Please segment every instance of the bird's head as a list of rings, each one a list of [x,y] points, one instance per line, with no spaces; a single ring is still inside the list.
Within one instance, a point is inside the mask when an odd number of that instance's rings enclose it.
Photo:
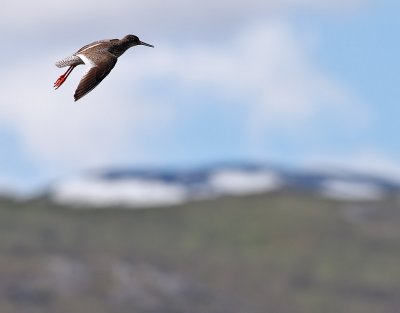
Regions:
[[[133,35],[128,35],[124,37],[124,40],[128,41],[130,45],[131,46],[142,45],[154,48],[154,46],[141,41],[140,40],[137,36]]]

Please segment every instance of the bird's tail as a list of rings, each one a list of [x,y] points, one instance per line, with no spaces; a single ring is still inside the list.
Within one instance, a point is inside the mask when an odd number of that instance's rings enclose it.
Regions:
[[[80,64],[84,64],[84,63],[78,56],[72,55],[74,56],[67,57],[60,60],[56,62],[55,63],[56,66],[60,68],[68,66],[75,66]]]

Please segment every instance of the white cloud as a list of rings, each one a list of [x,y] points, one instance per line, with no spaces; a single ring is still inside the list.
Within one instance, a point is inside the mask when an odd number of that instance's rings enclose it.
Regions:
[[[52,90],[52,83],[62,72],[45,58],[39,58],[32,64],[24,63],[1,76],[0,80],[1,92],[3,100],[0,104],[0,123],[10,128],[20,139],[28,157],[48,168],[65,169],[73,169],[91,166],[98,166],[112,161],[119,162],[130,160],[131,156],[125,154],[130,150],[125,149],[127,142],[134,147],[141,132],[147,134],[146,130],[158,127],[162,128],[169,120],[169,115],[161,108],[152,107],[149,102],[142,98],[139,91],[135,93],[137,97],[129,97],[131,91],[138,87],[134,85],[128,91],[118,87],[118,78],[113,80],[110,76],[117,76],[117,70],[104,80],[97,89],[78,102],[73,102],[73,94],[82,73],[83,68],[77,68],[71,75],[67,82],[57,91]]]
[[[189,112],[175,105],[175,98],[185,99],[189,106],[203,106],[195,96],[206,90],[216,96],[216,105],[222,105],[228,116],[233,106],[239,106],[243,114],[243,130],[249,137],[262,138],[266,131],[273,129],[300,131],[322,114],[335,116],[341,124],[349,112],[368,124],[368,113],[357,98],[344,86],[333,79],[314,62],[312,46],[308,37],[296,32],[291,25],[275,17],[296,10],[327,12],[352,10],[368,0],[295,0],[205,1],[186,2],[181,0],[132,2],[127,0],[117,0],[109,7],[109,2],[72,0],[62,1],[39,0],[32,2],[10,2],[0,10],[0,28],[6,30],[5,35],[12,38],[9,44],[16,51],[14,59],[8,55],[10,49],[3,49],[3,58],[7,60],[0,77],[0,122],[17,134],[27,158],[44,169],[53,168],[64,172],[107,164],[130,163],[148,158],[146,148],[149,133],[168,134],[169,129]],[[62,72],[52,64],[57,57],[63,57],[77,50],[89,38],[93,40],[123,35],[127,32],[138,33],[143,40],[155,45],[156,49],[135,48],[135,56],[123,56],[111,74],[94,91],[75,104],[72,97],[83,69],[76,69],[65,84],[57,91],[51,90],[52,83]],[[158,79],[169,81],[162,86],[172,89],[164,92],[151,87],[151,82]],[[53,44],[61,41],[72,50],[54,52],[61,47]],[[28,42],[30,51],[17,47],[24,47]],[[182,37],[182,42],[176,41],[176,36]],[[349,125],[355,121],[347,120]]]
[[[185,48],[179,47],[161,47],[156,59],[150,53],[143,56],[141,72],[151,71],[154,76],[167,77],[178,85],[181,91],[205,88],[214,92],[218,98],[222,98],[227,112],[235,105],[242,105],[248,113],[243,118],[249,133],[263,135],[265,130],[274,128],[298,131],[304,128],[310,121],[323,115],[336,119],[345,127],[354,128],[364,127],[369,124],[370,114],[363,104],[349,89],[333,79],[314,63],[309,38],[298,33],[287,23],[275,20],[267,23],[257,24],[242,31],[233,38],[212,46],[194,45]],[[358,115],[356,124],[351,116]]]
[[[53,57],[44,54],[33,63],[29,60],[24,60],[0,77],[0,83],[3,100],[0,104],[0,122],[14,129],[23,143],[28,155],[46,167],[73,169],[98,166],[146,159],[146,155],[140,154],[146,144],[146,136],[151,132],[166,133],[172,122],[179,123],[178,116],[184,118],[186,113],[176,106],[173,99],[184,97],[190,105],[203,106],[194,96],[205,90],[212,91],[221,102],[215,104],[224,106],[228,116],[233,106],[241,106],[243,110],[243,127],[248,136],[262,138],[266,130],[275,129],[300,131],[315,118],[323,114],[336,114],[341,124],[349,111],[357,112],[358,119],[364,117],[367,121],[368,113],[348,90],[333,80],[313,62],[309,43],[287,23],[275,20],[268,23],[258,24],[241,31],[233,37],[212,45],[203,44],[175,46],[160,42],[156,49],[134,48],[136,56],[124,55],[111,73],[98,88],[77,103],[73,103],[72,96],[83,69],[76,69],[65,84],[57,92],[51,89],[52,82],[62,73],[53,64]],[[155,89],[150,84],[157,79],[168,81],[165,88],[171,88],[173,95]],[[134,156],[126,154],[133,150],[137,151]]]
[[[126,28],[130,27],[157,30],[157,32],[168,30],[165,34],[175,33],[188,34],[188,30],[200,33],[204,31],[208,33],[223,30],[227,31],[248,22],[269,17],[275,14],[297,11],[340,12],[351,10],[367,2],[367,0],[265,0],[231,1],[223,0],[219,1],[203,0],[192,1],[174,0],[168,1],[152,0],[142,1],[116,0],[111,3],[106,1],[88,1],[72,0],[64,1],[39,0],[35,1],[9,1],[0,12],[0,29],[18,30],[26,34],[26,30],[38,29],[60,35],[60,32],[73,29],[83,32],[101,28]],[[87,27],[91,24],[97,27]]]

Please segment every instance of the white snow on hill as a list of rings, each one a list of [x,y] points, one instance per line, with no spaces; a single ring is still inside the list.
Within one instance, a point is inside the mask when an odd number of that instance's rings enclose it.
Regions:
[[[134,207],[144,207],[165,206],[183,203],[192,200],[204,199],[227,195],[245,195],[257,193],[266,192],[277,189],[281,186],[281,180],[278,175],[269,171],[248,171],[236,169],[224,169],[213,172],[203,181],[188,184],[178,181],[164,181],[160,178],[137,177],[116,179],[107,179],[99,177],[82,177],[60,182],[52,187],[51,199],[57,203],[64,204],[85,205],[89,206],[104,207],[112,205],[118,205]]]
[[[209,182],[210,187],[217,193],[223,195],[243,195],[266,192],[280,188],[282,184],[280,176],[270,171],[248,172],[241,170],[221,170],[211,175]]]
[[[315,194],[325,197],[348,201],[371,200],[378,200],[390,193],[400,193],[400,186],[390,180],[346,172],[340,172],[334,173],[294,171],[281,170],[276,167],[248,166],[217,166],[189,171],[163,171],[153,170],[131,171],[127,170],[111,171],[105,171],[95,174],[81,176],[73,179],[62,181],[52,186],[48,194],[51,199],[58,203],[94,207],[104,207],[118,205],[135,208],[175,205],[187,202],[224,196],[240,196],[268,192],[285,189],[296,190]]]
[[[380,200],[384,195],[384,191],[377,185],[365,182],[354,182],[344,181],[336,179],[332,179],[327,181],[323,183],[322,187],[322,195],[331,198],[342,200]]]
[[[118,181],[111,181],[88,178],[83,178],[64,182],[57,185],[52,194],[52,198],[55,202],[63,204],[88,205],[89,206],[104,207],[112,205],[147,207],[169,205],[179,204],[188,200],[187,190],[182,186],[155,181],[148,181],[139,179],[135,179]]]

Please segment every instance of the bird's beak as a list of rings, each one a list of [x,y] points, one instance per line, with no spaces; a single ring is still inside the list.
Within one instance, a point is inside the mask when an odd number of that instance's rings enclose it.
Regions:
[[[154,48],[154,46],[144,42],[140,41],[140,45],[142,45]]]

